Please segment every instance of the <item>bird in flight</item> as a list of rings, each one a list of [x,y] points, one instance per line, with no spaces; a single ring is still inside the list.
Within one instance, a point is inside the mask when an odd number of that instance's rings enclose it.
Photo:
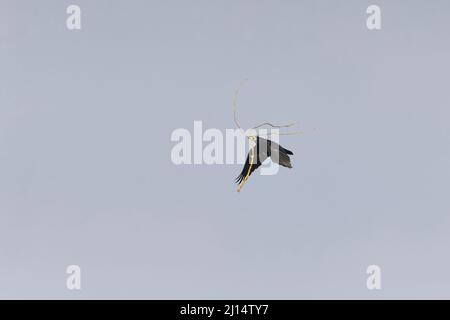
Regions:
[[[267,158],[271,158],[272,161],[284,167],[291,168],[292,167],[289,155],[293,155],[293,152],[268,139],[265,139],[259,136],[255,133],[247,134],[248,139],[254,142],[254,146],[250,148],[247,158],[241,173],[236,179],[236,181],[239,185],[237,190],[239,193],[248,178]],[[238,128],[243,130],[237,121],[236,110],[236,101],[240,88],[238,88],[235,93],[233,101],[233,113],[234,121],[237,127]],[[273,128],[283,128],[292,126],[295,124],[281,125],[274,125],[268,122],[264,123],[254,127],[251,129],[256,129],[265,125],[270,126]],[[301,132],[292,132],[288,133],[275,133],[279,135],[286,135],[301,134]],[[242,85],[246,80],[245,80],[240,84]]]
[[[289,150],[284,148],[278,144],[270,140],[266,139],[257,136],[253,138],[256,140],[255,146],[252,147],[249,152],[245,163],[242,171],[236,179],[236,183],[241,184],[244,179],[248,178],[267,158],[271,158],[272,161],[284,167],[291,168],[292,167],[289,155],[293,155],[293,152]]]

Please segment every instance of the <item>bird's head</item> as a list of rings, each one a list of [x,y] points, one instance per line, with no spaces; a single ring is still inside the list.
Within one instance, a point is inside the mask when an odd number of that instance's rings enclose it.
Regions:
[[[246,135],[249,141],[249,147],[252,148],[256,146],[258,137],[257,136],[256,134],[248,134]]]
[[[253,142],[257,140],[257,138],[258,134],[256,130],[252,128],[246,130],[245,131],[243,130],[244,135],[251,141],[253,141]]]

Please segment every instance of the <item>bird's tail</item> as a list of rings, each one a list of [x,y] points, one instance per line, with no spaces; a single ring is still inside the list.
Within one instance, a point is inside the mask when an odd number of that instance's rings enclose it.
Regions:
[[[290,157],[287,155],[287,151],[286,153],[282,152],[280,152],[279,155],[279,164],[283,166],[288,168],[292,168],[292,165],[290,161]]]

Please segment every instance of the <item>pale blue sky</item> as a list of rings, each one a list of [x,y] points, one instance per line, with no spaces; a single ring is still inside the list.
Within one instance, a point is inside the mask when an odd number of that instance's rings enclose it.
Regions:
[[[335,298],[450,298],[449,254],[450,112],[448,96],[450,8],[449,1],[375,1],[382,9],[382,31],[367,31],[365,10],[373,1],[50,1],[0,1],[0,298]],[[178,127],[192,128],[194,120],[202,120],[205,127],[232,128],[231,101],[236,85],[244,78],[250,78],[239,98],[239,120],[245,127],[265,121],[282,122],[298,121],[306,135],[282,138],[281,144],[294,152],[292,170],[282,170],[275,176],[252,176],[241,194],[236,194],[234,180],[242,166],[174,166],[170,160],[171,132]],[[78,293],[65,289],[65,268],[71,264],[81,265],[83,289]],[[66,7],[76,2],[82,9],[82,31],[70,32],[65,27]],[[382,291],[367,291],[365,268],[373,263],[382,267]]]

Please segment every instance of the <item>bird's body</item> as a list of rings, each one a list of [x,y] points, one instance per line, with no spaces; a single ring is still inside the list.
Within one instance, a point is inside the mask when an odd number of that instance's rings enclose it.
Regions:
[[[239,184],[250,176],[252,172],[256,170],[266,159],[270,157],[273,162],[288,168],[292,168],[289,155],[293,155],[292,151],[286,149],[279,145],[279,144],[267,139],[262,138],[257,136],[255,145],[250,150],[245,163],[242,171],[238,177],[236,178],[236,182]]]

